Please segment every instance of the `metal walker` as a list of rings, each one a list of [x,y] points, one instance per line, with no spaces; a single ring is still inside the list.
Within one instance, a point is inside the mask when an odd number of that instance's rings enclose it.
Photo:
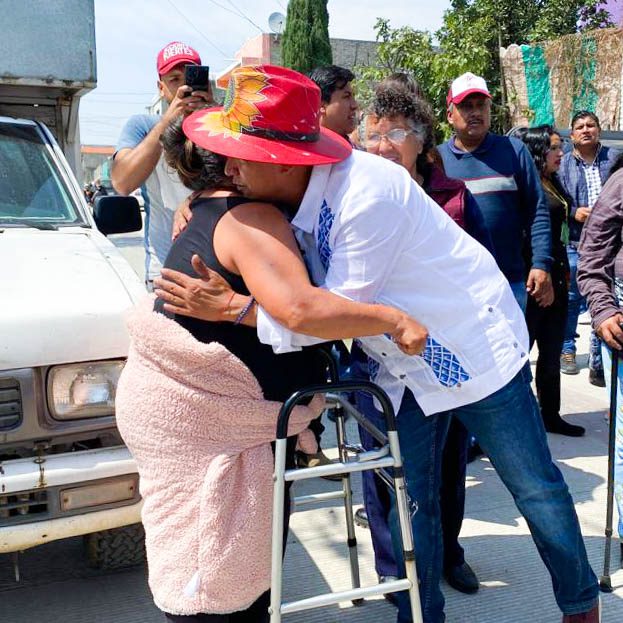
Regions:
[[[352,381],[311,386],[293,394],[282,406],[278,419],[275,452],[272,537],[272,557],[270,619],[271,623],[281,623],[283,615],[349,601],[359,605],[364,598],[408,590],[414,623],[422,623],[422,618],[409,505],[393,407],[386,394],[379,386],[367,381]],[[304,496],[293,499],[296,506],[334,499],[344,499],[352,590],[328,593],[288,603],[282,603],[282,574],[285,485],[290,482],[343,473],[342,490]],[[353,516],[350,473],[374,470],[395,492],[406,575],[405,578],[366,587],[360,585],[359,566]],[[340,461],[329,465],[309,468],[286,470],[286,452],[288,421],[293,408],[302,401],[318,393],[325,393],[328,407],[334,411]],[[387,434],[383,433],[340,394],[359,390],[371,394],[380,404],[387,424]],[[349,414],[379,442],[380,448],[365,452],[361,446],[349,444],[346,438],[345,413]]]

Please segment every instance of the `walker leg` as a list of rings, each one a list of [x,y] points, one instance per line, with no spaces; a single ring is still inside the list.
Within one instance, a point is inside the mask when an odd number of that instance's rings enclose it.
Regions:
[[[395,461],[394,473],[395,493],[406,574],[411,583],[409,594],[413,623],[423,623],[419,590],[419,583],[417,573],[412,527],[403,468],[398,439],[397,431],[387,431],[391,453]]]
[[[344,494],[344,504],[347,532],[347,541],[349,552],[349,558],[352,588],[357,588],[361,587],[356,535],[355,530],[352,494],[350,474],[346,473],[342,479],[342,483]],[[346,436],[344,412],[342,408],[338,407],[334,410],[336,418],[335,420],[340,462],[347,462],[348,458],[346,447]],[[357,599],[352,602],[357,605],[363,603],[363,599]]]
[[[273,479],[274,488],[273,497],[272,536],[271,580],[270,619],[270,623],[281,623],[282,576],[283,554],[284,510],[286,452],[287,439],[276,439],[275,448],[275,465]]]

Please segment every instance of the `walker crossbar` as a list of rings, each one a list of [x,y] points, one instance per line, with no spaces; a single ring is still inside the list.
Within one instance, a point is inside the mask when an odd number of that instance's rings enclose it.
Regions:
[[[335,462],[329,465],[325,465],[311,468],[295,469],[285,471],[284,478],[287,481],[295,481],[341,474],[365,471],[372,469],[380,469],[386,467],[393,467],[395,463],[391,456],[375,460],[348,462],[347,463]]]
[[[356,419],[359,425],[367,431],[371,435],[382,445],[388,444],[388,438],[386,434],[381,431],[352,405],[348,401],[345,396],[332,393],[328,393],[326,397],[328,403],[336,403],[350,415]]]
[[[409,506],[393,407],[384,391],[369,381],[356,381],[311,386],[296,392],[283,405],[278,418],[275,448],[272,543],[271,598],[270,610],[271,623],[280,623],[282,615],[349,601],[359,605],[364,598],[408,590],[413,622],[422,623],[422,619]],[[340,499],[344,502],[352,589],[340,592],[330,593],[282,604],[282,575],[285,483],[337,474],[342,475],[342,490],[308,495],[294,500],[295,505]],[[360,587],[359,568],[354,523],[350,474],[374,469],[394,490],[401,537],[406,578],[366,587]],[[339,461],[328,465],[302,469],[286,470],[287,429],[290,415],[295,406],[319,393],[324,393],[335,416]],[[380,405],[386,421],[387,434],[383,433],[347,401],[343,393],[361,391],[372,395]],[[345,413],[352,415],[382,446],[370,451],[362,451],[362,447],[346,443]]]
[[[361,598],[372,597],[410,589],[410,581],[406,579],[402,579],[368,587],[316,596],[295,602],[286,603],[282,605],[282,614],[287,614],[311,609],[353,600],[357,598]]]

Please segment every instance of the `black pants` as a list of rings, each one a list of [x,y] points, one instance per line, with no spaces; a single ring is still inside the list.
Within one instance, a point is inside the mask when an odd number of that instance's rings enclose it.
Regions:
[[[268,608],[270,604],[270,591],[265,591],[247,610],[226,614],[199,614],[188,616],[165,614],[166,620],[175,623],[268,623],[270,619],[268,612]]]
[[[562,280],[555,280],[555,296],[554,303],[548,307],[539,307],[533,298],[529,297],[526,314],[526,320],[529,333],[530,347],[536,342],[539,351],[536,367],[535,380],[539,405],[544,422],[559,417],[561,400],[560,395],[560,359],[564,337],[567,316],[568,296],[566,281]]]
[[[469,433],[462,423],[456,418],[452,417],[443,453],[441,486],[440,492],[441,521],[443,540],[444,569],[462,565],[464,561],[464,551],[458,540],[464,516],[465,502],[465,485],[467,458],[467,450]]]

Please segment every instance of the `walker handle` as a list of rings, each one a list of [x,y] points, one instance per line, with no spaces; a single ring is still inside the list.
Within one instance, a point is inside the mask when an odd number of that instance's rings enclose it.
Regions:
[[[326,384],[320,384],[307,387],[300,390],[291,395],[284,403],[281,408],[278,416],[276,438],[283,439],[287,438],[287,433],[289,418],[292,411],[301,401],[318,393],[325,393],[352,392],[359,391],[370,394],[377,399],[381,406],[381,410],[385,418],[387,426],[387,431],[396,431],[396,421],[393,407],[385,391],[377,385],[369,381],[359,380],[361,381],[348,381]]]

